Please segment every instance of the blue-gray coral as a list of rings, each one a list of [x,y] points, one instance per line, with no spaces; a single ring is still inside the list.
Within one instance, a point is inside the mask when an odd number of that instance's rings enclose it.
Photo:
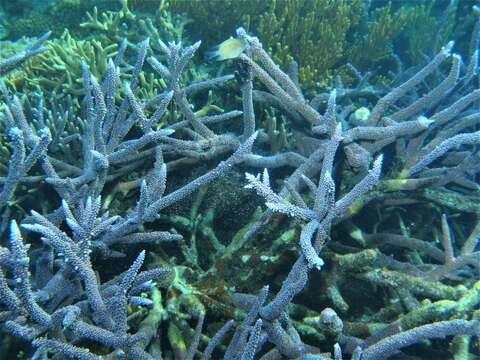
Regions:
[[[236,238],[237,244],[199,244],[194,232],[188,250],[196,256],[185,255],[196,272],[204,271],[197,255],[202,246],[220,261],[250,244],[268,222],[286,214],[296,224],[295,259],[279,287],[261,285],[256,296],[230,290],[233,305],[244,313],[242,321],[229,320],[208,338],[201,334],[209,314],[189,296],[193,294],[181,278],[173,279],[197,319],[188,347],[177,338],[173,324],[168,330],[174,359],[215,358],[250,360],[259,359],[386,359],[423,340],[454,336],[466,339],[480,335],[480,287],[471,280],[479,276],[479,224],[464,238],[455,240],[447,215],[440,216],[439,244],[412,237],[400,219],[402,234],[379,231],[378,224],[368,232],[355,226],[351,219],[371,202],[393,207],[418,200],[408,192],[433,190],[478,197],[479,143],[478,49],[471,49],[467,65],[458,54],[452,54],[454,43],[450,42],[412,75],[398,74],[388,89],[365,84],[369,81],[359,75],[358,89],[337,88],[309,99],[303,93],[293,64],[289,74],[276,65],[259,40],[240,27],[236,33],[246,47],[236,60],[242,74],[238,76],[242,109],[214,115],[195,109],[194,95],[208,90],[228,93],[233,74],[187,84],[185,73],[201,42],[185,47],[176,42],[154,44],[162,53],[153,55],[148,38],[134,46],[137,53],[133,65],[126,66],[126,42],[121,45],[115,59],[109,59],[104,79],[96,78],[82,62],[82,111],[77,116],[81,132],[69,135],[79,149],[74,163],[52,149],[65,139],[62,133],[53,138],[47,124],[54,123],[41,98],[37,111],[31,111],[28,96],[14,95],[3,85],[2,118],[12,152],[1,186],[0,209],[8,207],[21,183],[40,181],[56,192],[56,200],[9,223],[8,247],[3,239],[0,249],[0,319],[3,330],[33,346],[26,350],[31,358],[112,359],[162,359],[158,330],[171,309],[163,309],[157,285],[180,273],[180,267],[156,266],[142,271],[148,252],[137,247],[167,242],[182,243],[185,238],[173,229],[160,230],[158,225],[172,207],[190,199],[192,232],[203,229],[191,196],[231,173],[235,167],[264,169],[262,176],[246,172],[247,189],[253,189],[264,199],[266,210]],[[362,337],[354,332],[355,322],[342,319],[350,307],[337,284],[351,275],[367,284],[398,292],[407,314],[389,304],[375,322],[381,327]],[[301,145],[271,153],[267,150],[271,138],[258,120],[257,106],[269,104],[291,117],[293,131]],[[292,317],[295,300],[306,287],[313,272],[323,275],[330,266],[334,275],[324,281],[330,303],[318,316],[305,315],[302,322]],[[135,169],[136,180],[121,186],[139,189],[134,205],[126,208],[110,206],[112,185]],[[172,170],[214,161],[212,168],[171,190],[167,181]],[[146,62],[164,82],[165,88],[152,98],[142,99],[140,93]],[[0,76],[42,51],[47,34],[26,51],[1,62]],[[96,263],[131,256],[133,250],[135,257],[127,269],[97,273]],[[352,102],[365,96],[379,97],[371,110],[355,112]],[[280,190],[271,181],[268,169],[294,170],[283,178]],[[351,240],[333,240],[333,227],[346,222]],[[315,327],[330,346],[323,349],[308,336],[306,326]],[[407,257],[390,257],[386,246],[411,250]],[[469,289],[461,283],[468,278]]]

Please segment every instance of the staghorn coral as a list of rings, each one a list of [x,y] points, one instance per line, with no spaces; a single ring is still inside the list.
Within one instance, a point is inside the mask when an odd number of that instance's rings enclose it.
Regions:
[[[422,60],[421,54],[432,52],[452,35],[453,20],[458,3],[452,0],[448,6],[440,2],[410,3],[405,4],[376,2],[368,3],[357,1],[331,1],[317,0],[313,1],[295,0],[262,2],[264,1],[215,1],[211,2],[199,1],[179,1],[171,0],[168,8],[175,12],[183,12],[194,21],[186,26],[191,31],[200,35],[211,48],[225,39],[225,34],[232,34],[235,28],[240,25],[260,36],[267,50],[276,62],[286,68],[294,58],[298,63],[301,82],[306,91],[327,87],[338,74],[343,75],[346,80],[345,64],[351,63],[363,70],[374,70],[386,62],[390,64],[397,62],[395,52],[400,49],[411,57],[407,62],[415,64]],[[212,27],[201,26],[207,21]],[[433,47],[424,48],[433,42]]]
[[[199,358],[386,359],[394,355],[466,358],[477,353],[480,328],[478,317],[478,171],[478,32],[472,31],[472,52],[462,60],[453,43],[444,44],[418,68],[404,70],[401,66],[382,84],[350,65],[346,67],[355,80],[346,87],[338,78],[334,90],[311,96],[301,86],[294,63],[284,72],[259,40],[241,28],[236,33],[246,47],[235,63],[238,73],[190,80],[197,72],[191,60],[201,45],[145,39],[135,44],[135,58],[120,50],[97,75],[86,61],[80,62],[82,92],[61,103],[53,92],[3,89],[2,131],[12,133],[1,188],[11,217],[0,248],[0,321],[9,335],[1,346],[12,356],[20,349],[31,356],[68,358],[187,359]],[[37,189],[40,185],[51,192],[35,203],[22,202],[31,209],[30,216],[8,205],[24,197],[22,183]],[[259,116],[266,107],[268,116],[282,118],[283,134]],[[144,70],[154,74],[160,86],[153,91],[142,79]],[[27,340],[22,343],[10,342],[11,336]],[[286,146],[290,130],[295,141]],[[253,206],[266,202],[253,214]],[[224,201],[214,200],[212,192]]]

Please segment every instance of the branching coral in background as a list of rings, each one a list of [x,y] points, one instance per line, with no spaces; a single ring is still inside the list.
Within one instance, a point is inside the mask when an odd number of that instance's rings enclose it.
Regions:
[[[0,76],[2,76],[16,68],[17,68],[34,56],[48,49],[48,47],[44,46],[44,43],[52,33],[47,32],[31,45],[23,50],[9,57],[4,59],[0,59]]]

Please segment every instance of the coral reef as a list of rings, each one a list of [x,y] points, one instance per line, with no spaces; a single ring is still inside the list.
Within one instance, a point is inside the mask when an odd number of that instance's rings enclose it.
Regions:
[[[316,359],[353,359],[436,358],[473,359],[480,355],[480,183],[480,99],[478,59],[480,20],[477,6],[467,17],[458,1],[400,6],[387,2],[372,7],[360,1],[241,1],[229,12],[221,7],[234,3],[124,1],[79,9],[76,2],[49,2],[21,8],[28,14],[65,7],[86,15],[70,29],[45,36],[0,58],[0,213],[0,351],[8,358],[57,359]],[[225,27],[237,26],[241,17],[250,27],[235,29],[235,51],[216,62],[203,62],[198,53],[202,43],[188,40],[207,34],[202,18],[208,16],[216,32],[226,39]],[[464,37],[455,43],[449,38],[458,31],[456,21],[464,16]],[[432,29],[426,35],[411,31],[419,23]],[[208,14],[212,6],[218,6],[224,17]],[[174,9],[185,11],[190,18],[173,14]],[[261,10],[265,13],[256,20],[252,15]],[[386,68],[375,75],[379,63]],[[8,12],[15,7],[1,3]]]
[[[299,77],[305,91],[327,87],[338,74],[342,74],[347,81],[345,65],[352,64],[364,71],[382,72],[379,68],[386,63],[396,63],[394,47],[403,50],[404,62],[414,65],[423,59],[422,54],[435,52],[434,45],[440,46],[447,41],[453,34],[454,15],[460,17],[471,11],[469,7],[456,1],[450,1],[448,5],[441,1],[417,2],[408,2],[402,7],[399,2],[376,1],[372,2],[353,1],[303,0],[267,1],[253,0],[229,1],[196,1],[170,0],[168,8],[175,12],[183,12],[194,21],[187,24],[187,29],[198,35],[211,46],[223,40],[226,34],[232,34],[238,23],[258,35],[269,53],[278,64],[287,68],[293,59],[299,63]],[[202,26],[209,22],[209,27]]]

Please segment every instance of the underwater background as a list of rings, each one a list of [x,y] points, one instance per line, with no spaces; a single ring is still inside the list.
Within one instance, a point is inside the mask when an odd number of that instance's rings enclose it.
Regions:
[[[480,100],[479,77],[480,5],[477,1],[455,0],[395,1],[325,0],[0,0],[0,359],[265,359],[456,359],[480,359]]]

